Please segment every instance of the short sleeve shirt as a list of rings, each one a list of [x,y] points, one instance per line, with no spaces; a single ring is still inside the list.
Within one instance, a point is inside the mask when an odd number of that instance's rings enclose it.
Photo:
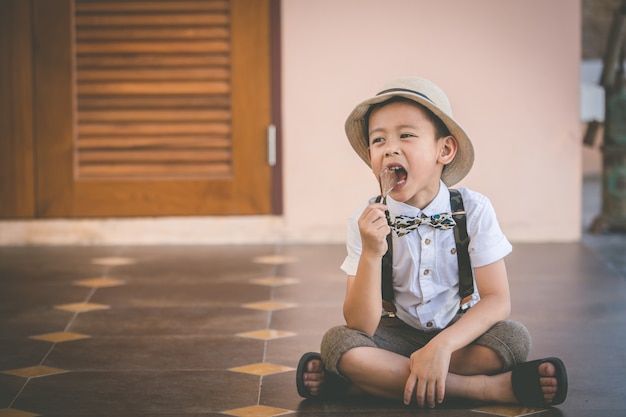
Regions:
[[[393,284],[397,317],[415,328],[427,331],[445,328],[458,312],[460,302],[458,268],[454,233],[452,229],[447,230],[435,229],[427,225],[420,225],[417,229],[401,237],[392,231],[393,258]],[[462,196],[467,218],[467,230],[470,238],[469,253],[473,268],[482,267],[502,259],[512,251],[512,247],[501,230],[492,205],[488,198],[481,194],[465,188],[458,188]],[[451,211],[449,190],[442,181],[439,192],[433,201],[422,210],[410,205],[395,201],[387,196],[387,203],[392,221],[399,215],[419,216],[423,213],[427,216]],[[362,246],[358,223],[358,219],[370,200],[353,213],[348,221],[347,256],[340,268],[348,275],[356,276]],[[469,306],[476,304],[480,298],[476,289]]]

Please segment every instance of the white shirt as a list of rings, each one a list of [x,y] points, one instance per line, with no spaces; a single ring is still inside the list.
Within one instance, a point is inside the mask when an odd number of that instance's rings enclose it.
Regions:
[[[401,320],[418,329],[425,330],[444,329],[458,312],[460,302],[458,268],[453,229],[445,230],[435,229],[427,225],[421,225],[405,236],[399,237],[392,230],[393,260],[393,283],[397,315]],[[481,194],[465,188],[458,188],[462,196],[467,218],[467,230],[470,238],[469,251],[472,267],[476,268],[490,264],[503,258],[512,251],[512,247],[500,229],[493,207],[488,198]],[[420,216],[422,212],[428,216],[445,212],[451,212],[449,190],[442,181],[439,192],[433,201],[422,210],[410,205],[394,201],[391,197],[387,197],[387,203],[392,221],[399,215]],[[363,210],[374,200],[370,200],[353,213],[348,221],[347,256],[340,268],[348,275],[356,276],[362,246],[358,224],[358,220]],[[470,307],[480,300],[479,294],[476,289]]]

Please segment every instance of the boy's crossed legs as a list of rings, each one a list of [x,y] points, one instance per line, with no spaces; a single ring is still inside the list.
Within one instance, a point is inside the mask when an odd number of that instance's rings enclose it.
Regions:
[[[404,396],[405,385],[409,375],[409,355],[416,349],[415,342],[425,344],[434,334],[417,334],[417,339],[425,335],[425,340],[419,341],[414,337],[416,333],[400,320],[384,318],[374,338],[343,327],[332,328],[326,335],[322,344],[326,367],[320,359],[312,359],[305,363],[301,383],[312,397],[321,395],[330,380],[337,381],[339,377],[333,373],[344,375],[351,383],[344,381],[338,385],[345,387],[345,393],[366,393],[381,397],[401,400]],[[511,369],[525,361],[530,347],[530,338],[525,328],[519,323],[507,321],[500,323],[475,343],[452,354],[445,392],[447,397],[463,398],[487,402],[518,403],[512,383]],[[523,381],[523,385],[538,384],[543,397],[538,399],[539,405],[548,405],[554,402],[558,389],[557,369],[552,362],[533,364],[532,382]],[[420,406],[435,406],[435,397],[426,398],[420,396],[417,401]]]
[[[395,353],[376,348],[362,347],[346,352],[339,365],[340,369],[346,368],[346,375],[353,383],[348,389],[350,394],[367,393],[385,398],[402,400],[404,387],[409,374],[408,367],[409,359]],[[513,404],[518,403],[511,384],[511,371],[490,376],[481,374],[466,376],[454,373],[452,367],[446,382],[446,396],[454,398],[463,398],[487,402],[509,403]],[[547,404],[551,404],[558,390],[554,364],[547,362],[538,366],[544,401]],[[304,384],[313,396],[317,396],[324,383],[324,366],[320,359],[313,359],[307,363],[307,370],[304,374]]]

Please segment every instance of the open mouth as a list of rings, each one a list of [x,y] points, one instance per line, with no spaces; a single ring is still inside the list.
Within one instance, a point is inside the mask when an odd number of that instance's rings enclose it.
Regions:
[[[408,175],[406,169],[401,166],[397,165],[399,166],[388,166],[387,169],[393,173],[395,174],[395,179],[396,185],[403,184],[406,180]]]
[[[407,172],[402,166],[398,165],[394,165],[383,168],[379,173],[379,178],[381,190],[381,196],[386,197],[388,193],[392,191],[403,184],[406,180],[407,176]]]

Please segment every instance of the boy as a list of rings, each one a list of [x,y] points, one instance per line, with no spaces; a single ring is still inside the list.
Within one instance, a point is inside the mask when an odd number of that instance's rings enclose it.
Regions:
[[[468,173],[473,163],[474,153],[470,138],[453,118],[448,99],[439,87],[424,79],[411,77],[391,81],[375,96],[359,104],[348,117],[345,128],[350,144],[377,176],[384,170],[391,170],[396,180],[386,199],[369,201],[350,218],[347,243],[348,254],[341,268],[349,276],[343,310],[347,325],[330,329],[322,339],[321,354],[307,353],[301,358],[297,372],[297,387],[300,395],[309,398],[365,393],[386,398],[402,399],[406,405],[415,399],[419,407],[435,407],[447,396],[491,402],[518,403],[529,406],[549,406],[563,403],[567,392],[567,379],[564,364],[556,357],[525,363],[530,347],[530,336],[522,324],[506,320],[510,312],[510,297],[504,257],[513,249],[500,230],[492,205],[485,196],[464,188],[459,189],[464,209],[452,214],[449,186],[457,183]],[[392,248],[391,297],[381,291],[384,255]],[[454,228],[466,230],[469,237],[469,257],[456,252],[461,238],[455,238]],[[459,273],[466,263],[470,284],[469,297],[461,301]],[[381,317],[381,300],[385,294],[387,314]]]

